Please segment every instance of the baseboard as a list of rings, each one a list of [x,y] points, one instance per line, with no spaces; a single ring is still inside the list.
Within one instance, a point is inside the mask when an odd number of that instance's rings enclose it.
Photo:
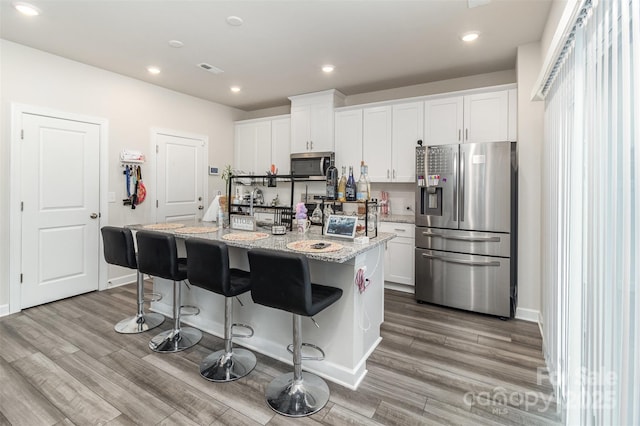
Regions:
[[[414,294],[415,292],[415,288],[414,286],[397,283],[386,281],[385,281],[384,285],[385,289],[389,289],[398,291],[406,293]]]
[[[9,315],[10,311],[8,303],[3,305],[0,305],[0,317],[4,316]]]
[[[540,312],[537,310],[522,308],[517,308],[516,311],[515,318],[531,322],[535,322],[539,324]]]
[[[130,274],[110,279],[107,282],[107,288],[112,288],[117,287],[135,282],[136,282],[137,278],[137,274],[133,273],[135,274]]]

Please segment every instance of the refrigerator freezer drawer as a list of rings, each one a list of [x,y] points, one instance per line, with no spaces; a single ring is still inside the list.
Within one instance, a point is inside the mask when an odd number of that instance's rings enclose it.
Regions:
[[[509,234],[484,232],[453,230],[421,227],[416,227],[415,237],[416,243],[416,247],[435,250],[491,256],[510,257],[511,241]]]
[[[416,281],[415,292],[417,300],[477,312],[506,317],[510,317],[510,259],[504,258],[458,254],[416,248],[415,261],[415,275]]]

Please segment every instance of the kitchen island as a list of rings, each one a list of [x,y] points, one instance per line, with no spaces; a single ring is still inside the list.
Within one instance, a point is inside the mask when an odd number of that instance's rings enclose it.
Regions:
[[[249,270],[247,251],[253,248],[260,248],[284,252],[296,252],[305,254],[309,258],[311,282],[340,288],[344,291],[341,299],[314,317],[319,327],[315,326],[311,319],[303,318],[302,325],[303,341],[319,346],[324,350],[326,355],[324,361],[303,361],[303,369],[307,370],[350,389],[356,389],[366,374],[366,360],[380,342],[380,326],[383,321],[384,299],[384,257],[385,243],[396,236],[391,233],[380,233],[366,244],[357,244],[349,240],[323,237],[313,226],[306,234],[289,232],[284,235],[223,229],[213,232],[190,234],[181,232],[180,228],[169,230],[156,230],[173,234],[177,237],[179,254],[184,257],[184,239],[189,238],[201,238],[225,242],[229,246],[230,267]],[[249,293],[239,296],[241,303],[234,301],[234,323],[250,325],[254,330],[254,336],[247,339],[234,338],[235,345],[240,345],[292,365],[291,355],[286,348],[292,341],[292,314],[254,304]],[[217,336],[223,337],[224,315],[224,297],[194,286],[184,286],[182,293],[182,305],[196,305],[201,310],[197,316],[182,316],[182,322]],[[154,278],[154,291],[164,295],[161,301],[152,302],[150,309],[170,317],[172,312],[172,282],[158,278]],[[360,270],[364,273],[366,289],[360,292],[354,280]],[[310,246],[309,241],[325,243],[325,248],[317,250]],[[143,225],[129,226],[134,230],[145,229]]]

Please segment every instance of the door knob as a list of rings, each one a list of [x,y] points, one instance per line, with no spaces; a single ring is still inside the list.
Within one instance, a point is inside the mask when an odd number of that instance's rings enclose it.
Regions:
[[[95,219],[98,218],[98,214],[96,213],[92,213],[90,216],[91,219]]]
[[[205,208],[201,205],[199,206],[198,207],[199,210],[203,210]]]

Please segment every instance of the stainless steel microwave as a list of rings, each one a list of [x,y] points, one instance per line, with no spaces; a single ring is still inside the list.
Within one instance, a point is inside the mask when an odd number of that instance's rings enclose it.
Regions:
[[[304,178],[311,180],[325,180],[326,172],[334,158],[334,152],[309,152],[307,153],[299,153],[291,154],[291,174],[297,177]]]

